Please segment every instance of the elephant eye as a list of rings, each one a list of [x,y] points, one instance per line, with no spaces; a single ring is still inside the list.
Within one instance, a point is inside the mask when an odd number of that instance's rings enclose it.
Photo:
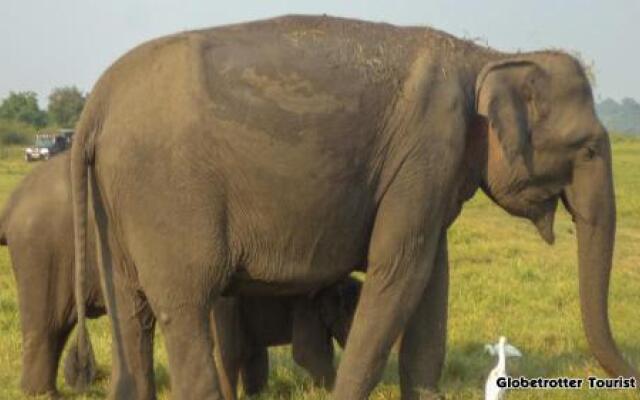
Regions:
[[[596,150],[594,147],[590,146],[588,146],[584,154],[585,154],[585,159],[588,160],[592,160],[596,155]]]

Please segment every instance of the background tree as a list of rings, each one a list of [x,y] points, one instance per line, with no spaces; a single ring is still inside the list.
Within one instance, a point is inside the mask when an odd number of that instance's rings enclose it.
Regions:
[[[596,109],[600,118],[609,131],[620,133],[640,135],[640,102],[630,98],[625,98],[620,102],[608,98],[596,104]]]
[[[47,114],[39,108],[36,93],[29,91],[24,92],[10,92],[9,96],[3,100],[0,106],[0,118],[11,121],[18,121],[39,128],[45,126],[47,123]]]
[[[63,128],[73,128],[79,117],[84,105],[86,98],[78,88],[74,86],[54,88],[49,96],[48,114],[52,122]]]
[[[11,120],[0,118],[0,147],[11,145],[25,145],[33,141],[33,137],[36,133],[36,128],[31,125],[15,120]],[[0,154],[0,159],[2,158],[2,154]]]

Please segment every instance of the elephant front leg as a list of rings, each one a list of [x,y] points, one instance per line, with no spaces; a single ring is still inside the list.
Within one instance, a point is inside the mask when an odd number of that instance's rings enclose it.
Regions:
[[[433,272],[415,311],[409,321],[403,335],[399,358],[400,378],[402,399],[412,400],[437,398],[437,386],[440,379],[445,357],[446,349],[448,290],[449,281],[447,240],[445,231],[440,242]]]
[[[403,185],[388,193],[377,215],[369,250],[367,275],[347,342],[345,353],[339,367],[333,398],[341,400],[358,400],[367,398],[381,376],[392,345],[404,328],[422,296],[434,265],[441,233],[441,215],[436,202],[430,205],[434,209],[428,209],[425,200],[429,198],[419,191],[412,179],[407,179]],[[415,198],[407,199],[415,194]]]

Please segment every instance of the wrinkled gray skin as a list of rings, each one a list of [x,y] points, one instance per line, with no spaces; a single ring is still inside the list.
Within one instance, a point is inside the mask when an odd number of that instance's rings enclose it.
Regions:
[[[68,337],[76,322],[73,286],[73,266],[74,254],[69,152],[66,152],[38,166],[26,176],[11,195],[0,216],[0,245],[8,246],[17,283],[23,343],[23,355],[21,389],[28,395],[48,394],[57,397],[56,379],[59,360]],[[245,393],[256,393],[262,389],[268,376],[268,361],[266,347],[294,342],[294,357],[298,364],[310,371],[317,385],[332,384],[334,376],[332,336],[344,345],[359,293],[360,285],[355,279],[348,278],[312,296],[245,298],[222,298],[214,314],[219,314],[217,328],[219,335],[222,358],[228,376],[236,376],[242,368]],[[92,251],[88,256],[85,303],[88,317],[95,318],[105,314],[94,255]],[[65,363],[66,380],[72,384],[76,378],[70,378],[77,367],[75,342]],[[152,336],[155,319],[147,310],[141,310],[147,314],[142,326]],[[87,375],[91,381],[95,375],[95,362],[92,357]],[[153,365],[152,354],[146,354],[145,365]],[[89,249],[93,248],[94,237],[89,237]],[[138,378],[153,379],[153,375]],[[141,373],[153,373],[144,369]]]
[[[329,388],[333,385],[335,378],[333,338],[344,348],[362,284],[354,278],[347,278],[313,296],[243,297],[220,298],[214,306],[214,314],[217,319],[215,343],[223,361],[223,367],[221,383],[225,399],[230,400],[235,398],[239,373],[242,372],[242,382],[245,395],[254,395],[260,392],[267,383],[268,373],[268,358],[267,347],[291,344],[294,361],[310,373],[315,385]]]
[[[553,217],[560,198],[576,223],[581,311],[590,348],[607,373],[640,378],[638,372],[623,359],[612,338],[607,311],[608,290],[615,231],[615,206],[609,137],[595,114],[590,85],[578,61],[562,52],[500,53],[425,27],[408,28],[329,17],[292,16],[167,36],[136,47],[113,64],[95,85],[78,125],[72,152],[72,176],[78,277],[83,277],[88,205],[95,206],[101,254],[100,258],[119,362],[111,394],[116,398],[142,398],[147,384],[130,376],[147,344],[141,337],[127,304],[147,300],[158,317],[167,346],[174,399],[219,399],[221,394],[212,356],[207,309],[221,293],[264,294],[298,294],[333,283],[361,265],[368,273],[333,390],[335,400],[365,399],[379,379],[393,342],[402,334],[399,362],[402,399],[416,399],[437,387],[445,352],[448,270],[446,232],[467,199],[480,187],[507,212],[533,221],[546,241],[553,242]],[[85,356],[84,309],[79,306],[80,356]],[[77,280],[77,296],[83,298],[82,280]]]
[[[55,396],[57,370],[60,357],[68,336],[76,322],[76,312],[74,303],[73,278],[74,273],[73,222],[72,216],[69,153],[67,152],[35,167],[16,188],[8,200],[0,217],[0,244],[8,247],[16,280],[21,324],[23,352],[21,386],[25,393],[31,395],[48,393]],[[87,290],[84,296],[88,317],[97,317],[105,313],[94,261],[87,270]],[[88,260],[95,260],[95,256],[91,254]]]

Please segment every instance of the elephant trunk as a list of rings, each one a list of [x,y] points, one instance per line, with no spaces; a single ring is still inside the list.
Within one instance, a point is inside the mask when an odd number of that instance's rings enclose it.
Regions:
[[[579,277],[579,289],[583,324],[589,345],[593,353],[605,371],[611,375],[640,378],[639,372],[623,358],[613,339],[608,316],[608,295],[616,226],[616,208],[611,165],[610,146],[608,142],[604,146],[603,154],[575,167],[571,185],[565,189],[565,204],[572,215],[576,225],[578,245]]]

